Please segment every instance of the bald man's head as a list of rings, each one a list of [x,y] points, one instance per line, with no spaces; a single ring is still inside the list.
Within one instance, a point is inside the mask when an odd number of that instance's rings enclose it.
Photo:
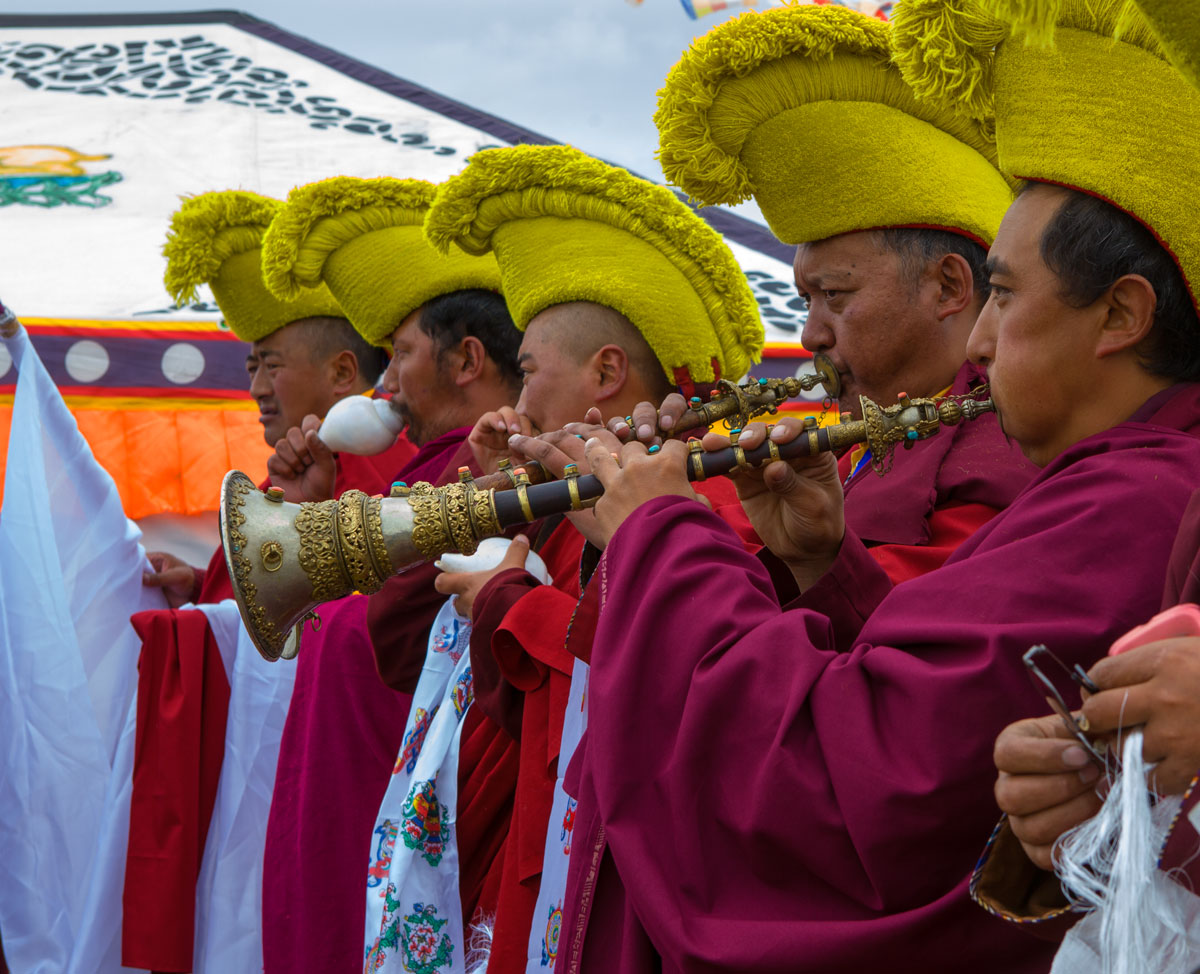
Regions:
[[[606,345],[616,345],[625,351],[631,371],[661,400],[674,391],[674,386],[667,378],[661,364],[641,333],[627,317],[612,308],[593,302],[574,302],[554,306],[534,319],[547,322],[549,332],[556,344],[578,364],[582,364]]]
[[[592,406],[599,408],[605,417],[627,414],[640,400],[659,402],[674,389],[655,355],[636,327],[620,313],[590,301],[555,305],[537,314],[527,326],[518,361],[523,375],[523,390],[516,410],[529,418],[534,427],[545,432],[582,419]]]

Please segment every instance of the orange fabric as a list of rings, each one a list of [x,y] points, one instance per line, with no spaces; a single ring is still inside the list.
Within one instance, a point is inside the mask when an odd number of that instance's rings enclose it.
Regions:
[[[219,486],[229,469],[262,470],[273,450],[265,443],[254,402],[246,400],[247,409],[72,409],[77,423],[100,465],[114,478],[127,516],[135,519],[166,512],[193,514],[217,509],[219,502]],[[12,406],[0,406],[0,479],[6,464]]]

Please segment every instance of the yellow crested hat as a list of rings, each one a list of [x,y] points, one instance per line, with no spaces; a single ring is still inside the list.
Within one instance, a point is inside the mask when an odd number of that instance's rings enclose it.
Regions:
[[[432,299],[451,292],[468,289],[499,290],[501,276],[494,257],[474,257],[458,252],[446,255],[437,253],[424,238],[422,226],[437,187],[431,182],[413,179],[336,177],[293,189],[264,239],[262,269],[264,280],[273,293],[287,298],[324,282],[341,304],[353,326],[370,343],[387,347],[391,334],[407,316]]]
[[[163,254],[168,259],[163,283],[178,305],[194,299],[201,284],[208,284],[229,327],[242,341],[255,342],[296,320],[312,317],[343,317],[343,312],[327,289],[321,288],[289,300],[279,300],[268,291],[262,280],[260,252],[265,231],[283,204],[279,201],[244,190],[205,193],[186,199],[173,216]]]
[[[1192,0],[1134,0],[1171,61],[1195,87],[1200,88],[1200,6]]]
[[[1174,257],[1195,300],[1200,297],[1200,223],[1196,214],[1196,187],[1200,185],[1200,93],[1172,66],[1152,29],[1136,8],[1121,0],[907,0],[897,8],[894,26],[898,62],[912,86],[931,101],[964,105],[975,114],[994,113],[999,163],[1003,172],[1016,179],[1053,183],[1094,195],[1129,213],[1145,225]]]
[[[667,179],[704,204],[733,204],[753,196],[774,234],[786,244],[806,243],[849,232],[890,227],[925,227],[955,231],[989,245],[1012,198],[1010,187],[997,169],[989,125],[953,108],[919,102],[894,66],[887,23],[838,6],[790,6],[747,13],[721,24],[696,40],[669,74],[660,93],[655,119],[660,135],[659,159]]]
[[[519,146],[481,151],[472,157],[464,171],[441,186],[425,226],[429,240],[442,251],[455,244],[473,255],[494,251],[500,266],[505,297],[517,328],[523,330],[533,317],[550,306],[577,301],[595,302],[620,312],[640,330],[672,383],[679,385],[740,378],[759,360],[765,337],[757,303],[737,261],[720,236],[666,187],[655,185],[567,146]]]

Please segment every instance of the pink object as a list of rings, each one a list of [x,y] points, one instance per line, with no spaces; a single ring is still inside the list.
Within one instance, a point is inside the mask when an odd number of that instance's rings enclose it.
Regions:
[[[1152,642],[1173,638],[1188,636],[1200,636],[1200,606],[1192,603],[1183,603],[1172,607],[1159,613],[1148,622],[1131,630],[1111,645],[1108,655],[1113,656]]]

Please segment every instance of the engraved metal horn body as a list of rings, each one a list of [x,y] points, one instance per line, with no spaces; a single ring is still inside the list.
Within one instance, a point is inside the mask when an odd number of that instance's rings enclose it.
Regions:
[[[269,660],[296,655],[301,627],[307,619],[319,627],[315,606],[356,592],[375,593],[394,572],[453,550],[472,554],[480,539],[501,534],[490,492],[470,490],[458,483],[455,492],[419,484],[405,496],[384,499],[348,489],[338,500],[299,504],[285,502],[276,487],[262,493],[245,473],[230,471],[223,480],[220,510],[221,539],[235,595],[245,626],[258,651]]]

